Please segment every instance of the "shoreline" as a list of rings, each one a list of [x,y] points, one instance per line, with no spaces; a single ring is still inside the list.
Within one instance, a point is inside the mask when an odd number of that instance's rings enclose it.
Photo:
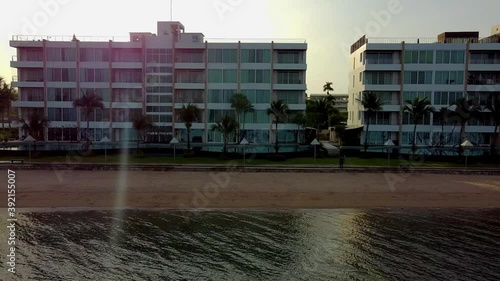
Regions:
[[[77,209],[106,209],[110,210],[125,209],[191,210],[244,209],[262,210],[293,209],[363,209],[388,208],[500,208],[500,176],[477,176],[444,174],[365,173],[349,172],[339,173],[241,172],[237,170],[192,172],[175,171],[131,171],[127,170],[107,171],[45,170],[16,170],[16,209],[72,208]],[[4,185],[0,190],[6,194],[8,186]],[[2,200],[0,208],[6,208],[6,200]],[[7,181],[6,173],[2,173],[2,180]]]

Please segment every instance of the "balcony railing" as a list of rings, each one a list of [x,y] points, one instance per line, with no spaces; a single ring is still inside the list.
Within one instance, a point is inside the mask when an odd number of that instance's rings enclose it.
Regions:
[[[391,59],[366,59],[366,64],[396,64],[395,60]]]
[[[12,35],[12,41],[40,41],[44,40],[53,41],[71,41],[75,38],[73,36],[61,35]],[[106,42],[110,41],[121,42],[130,42],[130,36],[77,36],[76,39],[83,42]]]
[[[500,59],[471,59],[470,62],[470,64],[500,64]]]

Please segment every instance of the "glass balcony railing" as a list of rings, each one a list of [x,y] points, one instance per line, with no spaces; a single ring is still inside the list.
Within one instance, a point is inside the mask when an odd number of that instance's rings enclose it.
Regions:
[[[500,59],[471,59],[470,62],[470,64],[500,64]]]

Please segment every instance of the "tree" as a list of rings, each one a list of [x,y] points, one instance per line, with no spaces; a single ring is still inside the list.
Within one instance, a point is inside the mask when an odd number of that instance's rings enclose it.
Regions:
[[[465,98],[461,98],[456,100],[454,104],[455,108],[452,112],[451,110],[449,117],[460,123],[461,128],[460,133],[460,142],[457,144],[459,148],[459,154],[462,155],[463,153],[463,149],[461,145],[466,139],[466,126],[469,121],[473,118],[477,117],[481,110],[480,107],[474,104],[473,100],[469,100]]]
[[[150,117],[146,115],[138,115],[134,116],[132,122],[133,124],[133,128],[136,130],[137,134],[137,148],[139,151],[140,145],[140,140],[145,141],[146,137],[147,130],[151,129],[153,126],[153,122],[152,122]]]
[[[441,125],[441,131],[439,139],[438,146],[444,147],[445,145],[444,125],[448,120],[448,116],[450,113],[450,111],[448,107],[441,107],[439,110],[434,112],[434,114],[438,115]]]
[[[223,136],[223,154],[225,155],[227,152],[227,146],[229,142],[230,136],[238,130],[239,126],[238,122],[231,116],[227,115],[225,115],[220,121],[212,125],[212,131],[216,131],[220,132]]]
[[[85,137],[87,144],[87,149],[91,148],[90,147],[90,138],[89,134],[90,128],[89,129],[90,123],[90,116],[94,113],[95,109],[104,109],[103,99],[96,93],[96,89],[92,91],[88,91],[84,94],[82,90],[83,95],[79,98],[73,101],[73,107],[78,108],[83,111],[85,118],[87,122],[87,127]]]
[[[243,127],[243,131],[245,131],[245,122],[246,114],[254,111],[254,107],[250,101],[248,100],[247,96],[244,95],[240,93],[238,93],[232,97],[231,102],[231,107],[235,110],[237,118],[237,122],[240,124],[242,123]],[[238,132],[239,140],[240,140],[244,137],[239,131],[239,129],[238,128]],[[241,117],[241,116],[243,113],[243,123]]]
[[[2,124],[2,130],[5,135],[5,128],[4,121],[5,117],[9,113],[11,109],[11,105],[12,101],[16,101],[17,99],[17,91],[10,86],[12,85],[7,84],[4,79],[5,78],[0,77],[0,116]]]
[[[297,125],[297,143],[300,143],[301,141],[299,136],[300,132],[300,129],[305,127],[306,125],[306,117],[304,113],[302,112],[300,112],[296,114],[292,120],[292,124],[293,123]]]
[[[198,107],[195,105],[190,103],[186,106],[184,104],[180,112],[180,118],[184,123],[187,130],[187,149],[191,151],[191,140],[190,138],[191,134],[191,130],[192,124],[196,122],[198,119],[199,114],[200,116],[200,111]]]
[[[500,133],[498,129],[500,126],[500,97],[496,96],[493,100],[491,104],[486,107],[491,113],[492,115],[493,121],[495,125],[493,135],[494,136],[491,143],[490,150],[490,154],[495,156],[496,152],[496,144],[498,141]]]
[[[321,129],[328,125],[329,115],[331,111],[331,105],[326,98],[315,100],[311,100],[307,101],[306,108],[306,116],[307,120],[316,130],[316,135],[319,135]]]
[[[330,91],[332,91],[333,93],[334,89],[332,88],[333,82],[325,82],[324,86],[323,87],[323,91],[327,93],[327,95],[330,95]]]
[[[273,122],[275,125],[275,151],[277,154],[279,150],[278,129],[278,124],[286,122],[288,114],[290,113],[290,111],[288,107],[284,102],[283,100],[272,101],[270,108],[267,109],[267,115],[274,115]]]
[[[44,140],[45,127],[46,128],[47,128],[49,124],[48,118],[35,111],[32,114],[28,115],[26,119],[22,119],[17,122],[23,127],[21,127],[24,131],[26,137],[26,133],[30,135],[35,139],[40,140]]]
[[[413,136],[412,145],[412,150],[414,154],[416,150],[416,130],[419,123],[421,123],[426,115],[432,113],[435,109],[431,106],[431,102],[425,98],[417,97],[412,100],[407,100],[405,105],[403,109],[403,112],[409,113],[411,117],[414,124]]]
[[[366,113],[366,117],[368,117],[366,131],[365,136],[364,149],[365,153],[369,147],[368,142],[369,127],[371,123],[371,120],[376,113],[377,112],[381,110],[384,104],[378,96],[373,92],[364,92],[363,95],[362,100],[357,99],[358,102],[361,102],[362,106],[363,106]]]

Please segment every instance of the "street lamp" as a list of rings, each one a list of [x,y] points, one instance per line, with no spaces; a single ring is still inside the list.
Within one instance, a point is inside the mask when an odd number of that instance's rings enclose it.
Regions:
[[[311,142],[311,145],[315,146],[314,147],[314,164],[316,164],[316,147],[321,144],[320,143],[316,138]]]
[[[390,151],[395,145],[393,141],[389,139],[388,141],[383,144],[387,147],[388,157],[388,166],[390,166]]]
[[[473,145],[470,141],[466,140],[461,144],[461,147],[465,148],[469,148],[474,147],[474,143]],[[465,166],[466,171],[467,169],[468,155],[466,151],[465,150],[464,148],[465,157],[466,155]]]
[[[244,169],[246,166],[246,145],[250,144],[249,143],[247,139],[245,138],[243,138],[240,143],[242,146],[243,144],[244,163],[243,163],[244,165]]]
[[[105,153],[105,166],[107,163],[107,143],[111,141],[110,140],[107,136],[105,136],[99,141],[103,143],[104,143]]]
[[[174,166],[176,163],[176,144],[180,143],[178,142],[180,141],[176,138],[174,136],[170,142],[170,144],[173,144],[174,148]]]
[[[29,163],[31,163],[31,144],[36,140],[30,135],[29,135],[22,141],[27,142],[28,142],[29,146]]]

